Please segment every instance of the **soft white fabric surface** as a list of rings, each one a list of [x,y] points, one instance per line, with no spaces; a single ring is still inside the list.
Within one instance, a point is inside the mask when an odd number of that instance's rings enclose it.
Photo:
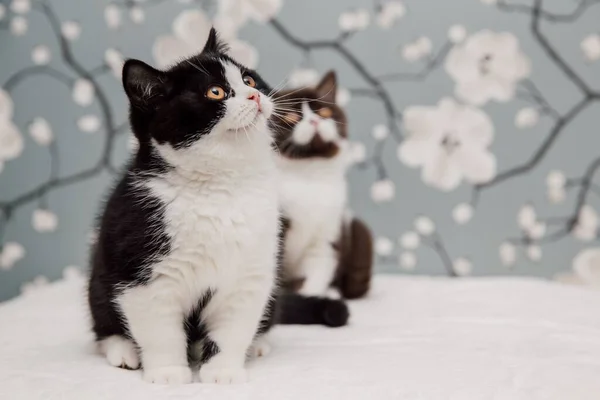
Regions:
[[[0,399],[52,399],[75,400],[118,399],[168,400],[173,399],[278,399],[331,399],[524,400],[600,400],[600,293],[536,280],[512,279],[462,279],[458,280],[378,276],[369,299],[352,303],[351,326],[340,329],[313,327],[277,327],[273,334],[274,350],[268,357],[249,362],[250,383],[236,386],[219,386],[197,383],[176,387],[150,385],[141,380],[140,371],[127,371],[111,367],[94,350],[88,327],[83,281],[76,279],[56,283],[0,306]]]

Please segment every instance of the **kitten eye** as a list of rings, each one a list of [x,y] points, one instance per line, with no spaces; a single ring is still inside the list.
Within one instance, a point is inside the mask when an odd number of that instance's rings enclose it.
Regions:
[[[254,79],[250,76],[249,75],[245,75],[243,78],[244,83],[248,86],[254,88],[256,87],[256,83]]]
[[[326,108],[322,108],[317,112],[319,116],[320,116],[323,118],[330,118],[332,115],[332,111],[330,108],[324,107]]]
[[[294,123],[298,122],[301,118],[302,117],[298,114],[293,112],[289,112],[291,113],[286,113],[283,117],[283,119],[287,122]]]
[[[206,94],[206,98],[207,97],[214,100],[221,100],[225,98],[225,92],[223,88],[215,85],[216,86],[212,86],[207,90]]]

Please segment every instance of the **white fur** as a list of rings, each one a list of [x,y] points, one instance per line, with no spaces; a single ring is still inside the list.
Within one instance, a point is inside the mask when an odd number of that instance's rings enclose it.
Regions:
[[[312,110],[306,102],[303,102],[301,106],[302,114],[302,118],[294,127],[292,138],[294,142],[300,145],[308,144],[313,138],[317,130],[324,141],[334,141],[339,142],[343,141],[338,135],[336,123],[332,118],[322,118]]]
[[[315,128],[309,121],[318,117],[318,130],[323,139],[336,141],[341,150],[332,158],[289,159],[282,156],[278,157],[278,166],[280,170],[279,189],[281,205],[285,216],[290,219],[291,225],[286,237],[284,253],[284,268],[287,276],[306,279],[299,293],[307,295],[326,295],[329,286],[333,279],[338,263],[338,255],[332,245],[339,239],[347,201],[347,185],[345,176],[348,164],[347,141],[338,136],[336,124],[332,119],[323,119],[313,113],[307,105],[303,104],[303,119],[294,127],[293,140],[301,145],[310,130],[310,137],[306,143],[315,135]]]
[[[276,169],[271,150],[271,140],[265,121],[270,114],[271,101],[262,95],[263,112],[259,113],[255,102],[246,98],[256,90],[245,86],[237,67],[227,64],[225,70],[230,84],[236,92],[236,97],[226,100],[227,113],[210,133],[188,148],[176,150],[168,145],[154,144],[155,150],[174,167],[170,172],[150,179],[140,179],[139,184],[149,189],[153,197],[158,198],[165,206],[166,233],[171,240],[171,253],[151,264],[152,279],[149,284],[125,289],[117,301],[127,319],[132,336],[140,347],[145,380],[162,383],[185,383],[191,381],[186,352],[186,338],[182,321],[209,289],[215,294],[202,313],[203,322],[207,325],[209,336],[219,346],[220,352],[200,369],[201,381],[231,383],[245,380],[244,360],[275,282],[278,227],[278,206],[276,188]]]
[[[139,358],[136,347],[132,341],[117,335],[113,335],[100,341],[98,344],[100,350],[105,356],[110,365],[123,368],[136,369],[139,367]]]

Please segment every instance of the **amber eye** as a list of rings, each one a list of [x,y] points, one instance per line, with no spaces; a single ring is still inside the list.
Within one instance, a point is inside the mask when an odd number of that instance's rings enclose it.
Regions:
[[[295,123],[299,121],[301,117],[299,114],[292,112],[291,112],[284,115],[283,118],[286,122],[293,123]]]
[[[330,118],[332,115],[332,110],[329,108],[320,108],[322,109],[318,110],[318,114],[323,118]]]
[[[225,92],[223,88],[215,85],[216,86],[212,86],[207,90],[206,94],[206,98],[207,97],[214,100],[221,100],[225,98]]]
[[[244,83],[248,86],[254,88],[256,87],[256,83],[254,79],[250,76],[249,75],[245,75],[243,78]]]

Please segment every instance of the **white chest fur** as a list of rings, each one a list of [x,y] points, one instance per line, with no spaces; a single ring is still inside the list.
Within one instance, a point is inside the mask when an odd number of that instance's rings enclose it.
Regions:
[[[198,175],[193,179],[172,173],[164,177],[153,179],[146,183],[152,194],[165,203],[164,218],[166,233],[170,239],[171,250],[169,254],[151,267],[154,276],[169,276],[172,283],[179,285],[180,300],[184,309],[194,307],[197,300],[207,289],[217,290],[219,298],[239,289],[248,276],[263,276],[265,281],[273,281],[276,266],[271,262],[277,250],[278,208],[273,166],[266,165],[260,170],[206,176]]]
[[[292,160],[280,158],[277,163],[280,169],[279,189],[281,205],[285,216],[290,219],[291,226],[286,235],[284,258],[285,269],[288,274],[301,276],[306,274],[302,266],[302,261],[311,250],[318,248],[321,255],[332,256],[332,244],[339,239],[342,222],[347,201],[347,186],[345,177],[346,167],[342,160]]]

